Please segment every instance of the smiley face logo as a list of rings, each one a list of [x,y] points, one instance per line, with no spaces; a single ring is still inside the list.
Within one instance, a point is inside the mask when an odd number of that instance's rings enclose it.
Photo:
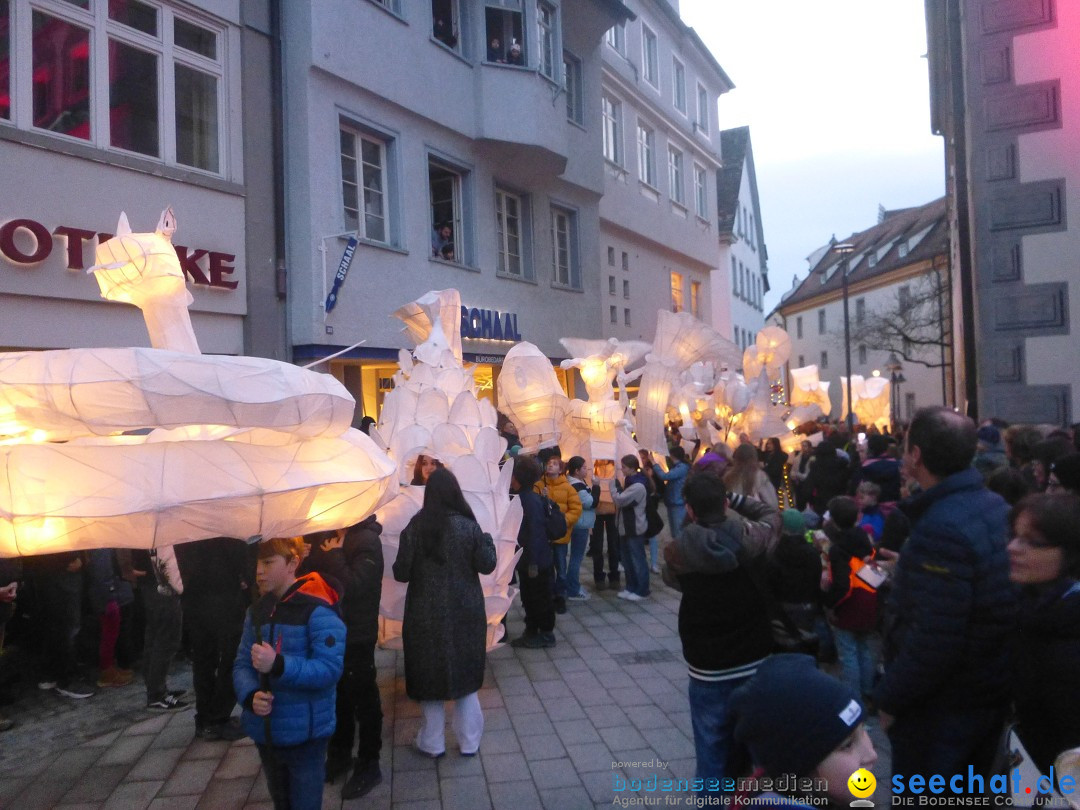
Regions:
[[[849,777],[848,784],[849,790],[853,796],[860,798],[865,798],[872,795],[876,788],[876,778],[870,771],[864,768],[860,768]]]

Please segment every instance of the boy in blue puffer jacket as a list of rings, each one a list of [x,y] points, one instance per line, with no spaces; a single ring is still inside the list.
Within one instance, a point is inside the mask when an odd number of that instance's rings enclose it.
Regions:
[[[243,707],[243,726],[257,745],[275,809],[321,808],[327,745],[336,721],[336,685],[343,672],[346,628],[339,614],[338,593],[317,572],[296,578],[304,544],[302,538],[275,538],[258,544],[256,579],[262,599],[248,612],[233,672],[235,692]]]

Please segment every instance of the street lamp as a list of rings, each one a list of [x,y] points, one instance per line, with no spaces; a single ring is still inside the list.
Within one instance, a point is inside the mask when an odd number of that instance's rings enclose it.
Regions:
[[[853,433],[855,424],[852,403],[852,380],[850,334],[848,278],[848,257],[854,250],[854,244],[846,242],[833,244],[832,250],[840,256],[840,270],[842,278],[842,287],[845,353],[845,364],[847,379],[846,393],[847,401],[847,423],[849,433]]]
[[[903,367],[895,353],[890,353],[889,357],[884,366],[890,373],[891,393],[891,408],[890,421],[892,425],[893,432],[895,433],[900,411],[900,385],[907,381],[902,373]]]

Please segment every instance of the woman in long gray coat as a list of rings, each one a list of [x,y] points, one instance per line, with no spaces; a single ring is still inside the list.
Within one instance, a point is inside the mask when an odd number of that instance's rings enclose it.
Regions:
[[[422,753],[435,759],[445,753],[443,701],[455,700],[453,728],[463,755],[472,757],[477,752],[485,723],[477,693],[483,681],[486,655],[486,613],[479,575],[492,572],[497,562],[493,539],[480,529],[454,475],[448,469],[436,469],[427,480],[423,507],[403,530],[393,571],[396,581],[409,583],[404,610],[403,633],[407,695],[421,704],[422,722],[415,746]]]

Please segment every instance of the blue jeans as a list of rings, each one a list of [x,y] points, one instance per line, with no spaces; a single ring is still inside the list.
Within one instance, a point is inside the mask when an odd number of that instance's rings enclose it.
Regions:
[[[857,633],[832,626],[832,631],[836,646],[838,659],[842,667],[841,680],[854,693],[864,698],[872,693],[875,670],[874,657],[869,645],[869,633]]]
[[[732,692],[750,680],[751,676],[731,680],[712,682],[689,678],[688,692],[694,738],[696,761],[696,777],[705,781],[704,794],[720,794],[731,745],[732,735],[728,709]],[[709,782],[716,779],[715,785]]]
[[[620,557],[626,572],[626,580],[627,590],[643,597],[649,595],[649,568],[646,558],[644,538],[638,536],[620,537]]]
[[[656,568],[659,564],[659,537],[656,535],[648,539],[649,553],[647,563],[652,568]]]
[[[686,512],[685,504],[672,505],[668,504],[666,508],[668,516],[668,526],[670,534],[673,539],[678,539],[680,535]]]
[[[328,740],[323,738],[311,740],[296,746],[286,747],[274,747],[261,744],[257,745],[267,782],[269,792],[276,810],[320,810],[322,803],[326,753]]]
[[[590,538],[590,529],[575,527],[571,533],[569,560],[567,564],[565,581],[566,595],[575,596],[582,592],[580,581],[580,570]]]
[[[553,588],[553,593],[555,597],[564,597],[568,594],[566,577],[569,544],[552,544],[554,564],[555,576]]]

